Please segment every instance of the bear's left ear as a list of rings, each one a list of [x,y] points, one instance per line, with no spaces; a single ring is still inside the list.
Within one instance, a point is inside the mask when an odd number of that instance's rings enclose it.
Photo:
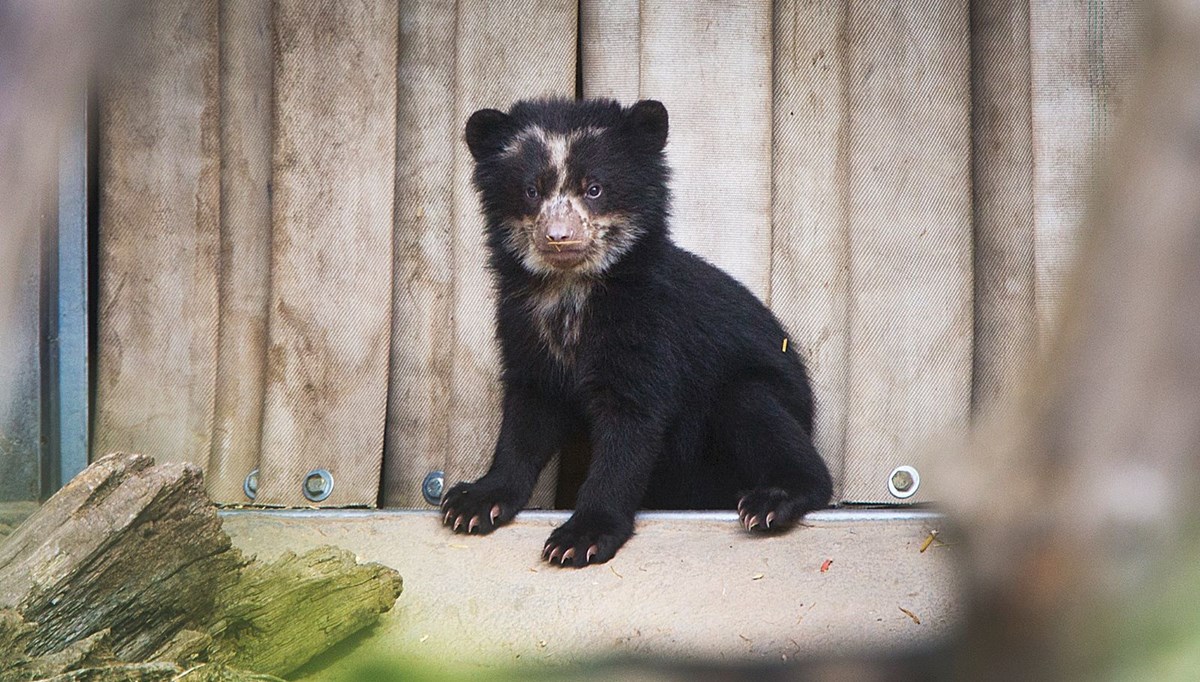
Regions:
[[[665,146],[668,134],[668,114],[666,108],[661,102],[654,100],[642,100],[629,107],[625,114],[625,128],[638,142],[656,152],[661,151]]]
[[[465,130],[465,138],[472,155],[477,161],[494,154],[502,149],[505,141],[508,137],[511,119],[507,114],[495,109],[481,109],[472,114],[468,119]]]

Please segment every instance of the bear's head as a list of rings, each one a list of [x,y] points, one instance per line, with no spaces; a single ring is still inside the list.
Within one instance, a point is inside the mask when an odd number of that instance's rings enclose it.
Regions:
[[[600,275],[641,243],[665,238],[669,196],[667,187],[668,173],[663,151],[667,140],[668,114],[662,103],[646,99],[626,108],[611,100],[542,99],[515,103],[507,113],[492,109],[477,110],[466,123],[465,138],[475,162],[474,183],[480,195],[494,258],[511,258],[531,274],[566,273]]]

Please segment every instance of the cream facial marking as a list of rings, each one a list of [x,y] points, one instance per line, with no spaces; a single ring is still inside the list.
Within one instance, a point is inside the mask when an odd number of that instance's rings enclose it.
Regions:
[[[549,154],[549,164],[555,175],[555,188],[548,194],[558,200],[562,199],[563,185],[567,173],[566,162],[572,140],[560,135],[548,135],[545,141]]]
[[[629,250],[641,235],[641,230],[627,215],[620,213],[592,216],[583,211],[579,212],[583,228],[583,258],[572,269],[575,273],[596,275],[607,269]],[[520,259],[527,271],[543,275],[558,274],[563,272],[546,261],[539,250],[545,240],[542,229],[544,213],[534,217],[507,220],[505,224],[506,231],[504,245],[513,255]],[[571,203],[573,209],[578,210],[576,201]]]
[[[542,193],[537,215],[509,219],[506,223],[505,247],[531,272],[546,275],[567,274],[588,275],[602,273],[631,248],[642,233],[630,216],[623,213],[592,215],[583,197],[584,187],[567,187],[568,163],[574,144],[583,139],[603,135],[605,128],[588,127],[564,133],[550,132],[539,126],[530,126],[515,135],[502,152],[506,155],[515,155],[528,150],[526,145],[535,144],[545,151],[544,171],[553,171],[554,185]],[[572,252],[579,256],[576,260],[549,257]]]
[[[539,126],[531,126],[516,134],[503,150],[503,154],[509,156],[517,154],[526,143],[533,142],[539,144],[547,150],[549,158],[549,167],[555,171],[556,179],[555,187],[544,194],[549,197],[563,193],[565,189],[563,185],[567,176],[566,162],[573,145],[580,140],[587,137],[596,137],[602,135],[607,129],[593,126],[573,130],[565,134],[547,131]]]

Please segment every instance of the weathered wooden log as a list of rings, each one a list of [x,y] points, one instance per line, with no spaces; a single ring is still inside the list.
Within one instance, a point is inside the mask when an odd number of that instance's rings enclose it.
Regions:
[[[179,462],[155,466],[152,459],[138,455],[115,454],[102,458],[78,476],[23,523],[0,547],[0,609],[11,609],[38,625],[27,650],[33,656],[56,652],[70,644],[107,628],[111,631],[110,643],[118,660],[143,661],[184,628],[202,630],[215,605],[215,596],[229,588],[245,561],[221,529],[220,520],[204,492],[201,470]]]
[[[172,682],[283,682],[280,678],[270,675],[249,673],[222,665],[209,663],[192,668],[175,678]]]
[[[36,624],[27,622],[12,610],[0,610],[0,681],[6,682],[18,680],[38,680],[55,677],[70,671],[112,665],[115,661],[108,643],[109,631],[104,630],[71,644],[56,652],[34,658],[27,654],[28,644],[36,632]]]
[[[50,678],[43,682],[256,682],[283,682],[280,678],[268,675],[250,673],[215,664],[204,664],[185,671],[178,666],[170,663],[155,662],[96,667],[77,670]]]
[[[269,565],[248,559],[233,547],[205,493],[200,470],[190,464],[173,463],[156,466],[149,457],[116,453],[100,459],[59,492],[0,544],[0,680],[186,680],[191,682],[277,679],[242,671],[285,675],[346,637],[371,624],[394,604],[403,584],[393,569],[375,564],[359,565],[352,553],[331,547],[319,547],[300,557],[288,553]]]
[[[208,660],[277,675],[285,675],[348,636],[375,622],[379,613],[389,610],[401,590],[400,576],[394,571],[377,564],[356,565],[353,555],[332,547],[317,547],[300,558],[289,552],[270,564],[252,564],[243,571],[241,579],[229,593],[220,597],[221,611],[210,632],[214,641]]]
[[[179,667],[169,663],[158,662],[82,668],[48,678],[42,682],[164,682],[175,680],[182,672]]]

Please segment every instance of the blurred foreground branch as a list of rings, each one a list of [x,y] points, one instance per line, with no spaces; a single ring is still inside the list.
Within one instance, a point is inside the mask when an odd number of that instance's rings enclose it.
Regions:
[[[1084,248],[1061,330],[1014,413],[997,416],[979,429],[964,457],[954,457],[940,495],[969,538],[970,615],[962,671],[970,679],[1092,678],[1128,675],[1145,680],[1200,670],[1200,513],[1195,503],[1200,487],[1200,48],[1200,2],[1158,2],[1150,27],[1149,63],[1092,198]]]

